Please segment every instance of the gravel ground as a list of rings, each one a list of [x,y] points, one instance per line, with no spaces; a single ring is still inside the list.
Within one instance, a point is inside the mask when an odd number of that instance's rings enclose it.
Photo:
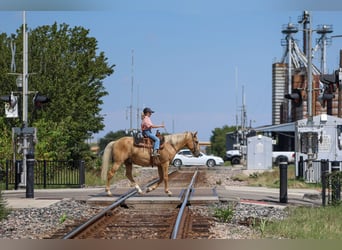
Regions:
[[[0,221],[0,239],[42,239],[49,238],[55,232],[69,225],[73,225],[75,221],[84,220],[96,214],[101,208],[90,206],[84,202],[68,199],[66,199],[45,208],[33,208],[12,210],[7,219]],[[261,238],[261,232],[262,222],[268,220],[280,220],[286,217],[286,211],[279,208],[245,204],[238,203],[234,204],[224,203],[209,207],[199,206],[190,207],[200,213],[204,213],[211,216],[218,210],[225,210],[230,209],[234,206],[233,219],[229,222],[222,222],[217,217],[214,221],[210,230],[212,234],[212,239],[257,239]],[[231,171],[224,174],[213,171],[207,175],[207,185],[211,186],[215,186],[219,183],[222,185],[245,185],[245,183],[233,181],[231,177],[234,175]],[[146,178],[150,179],[153,173],[138,168],[136,180],[139,182]],[[130,184],[125,180],[115,184],[115,186],[125,186]],[[151,170],[156,172],[156,169]]]

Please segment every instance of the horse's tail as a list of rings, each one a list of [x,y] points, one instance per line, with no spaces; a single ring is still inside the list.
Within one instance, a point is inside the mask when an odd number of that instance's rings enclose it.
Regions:
[[[101,176],[102,180],[107,180],[107,177],[108,167],[111,163],[113,159],[112,152],[115,141],[110,141],[112,142],[108,143],[104,150],[104,151],[102,159],[102,167]]]

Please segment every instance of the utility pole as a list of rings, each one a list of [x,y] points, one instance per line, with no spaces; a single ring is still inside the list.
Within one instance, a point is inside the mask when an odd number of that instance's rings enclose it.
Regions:
[[[23,137],[23,160],[24,180],[26,180],[26,198],[34,198],[34,155],[33,142],[32,138],[34,133],[34,128],[28,128],[28,93],[29,95],[28,86],[28,38],[26,30],[26,14],[23,10],[23,73],[22,77],[23,81],[23,86],[22,101],[23,105],[22,110],[23,116],[22,118],[23,122],[23,126],[21,130],[21,133]],[[30,135],[30,141],[29,137]]]
[[[27,64],[27,43],[26,38],[27,40],[26,27],[26,14],[24,10],[23,13],[23,70],[21,78],[23,87],[22,90],[22,126],[23,128],[27,127],[28,118],[27,117],[28,112],[27,111],[27,97],[28,93]],[[26,180],[27,174],[26,157],[28,149],[28,144],[27,137],[24,133],[23,138],[23,158],[22,162],[23,174],[23,179],[22,177],[23,185],[26,186],[27,185]]]
[[[311,43],[312,37],[311,18],[310,13],[308,16],[308,20],[309,26],[307,32],[308,36],[307,39],[307,45],[308,51],[307,58],[308,62],[307,71],[308,91],[308,97],[307,101],[308,109],[308,125],[313,125],[313,113],[312,109],[313,91],[313,86],[312,79],[313,81],[312,74],[312,41]]]
[[[134,49],[131,50],[132,55],[131,68],[131,93],[130,110],[130,132],[132,132],[133,128],[133,123],[132,125],[133,119],[133,94],[134,78]]]
[[[22,81],[22,127],[16,127],[12,128],[12,133],[18,136],[22,139],[22,151],[23,155],[22,162],[22,168],[21,181],[19,184],[24,187],[26,187],[26,198],[34,198],[34,151],[33,138],[35,135],[36,128],[28,127],[28,97],[29,93],[28,86],[28,37],[26,29],[26,13],[27,12],[23,11],[23,70],[22,74],[17,74],[19,75],[17,79],[18,82]]]

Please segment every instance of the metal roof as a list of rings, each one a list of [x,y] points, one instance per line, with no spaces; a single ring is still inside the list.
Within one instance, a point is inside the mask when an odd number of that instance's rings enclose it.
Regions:
[[[295,132],[295,122],[290,122],[292,123],[287,123],[275,125],[264,126],[260,127],[254,128],[255,131],[260,132]]]

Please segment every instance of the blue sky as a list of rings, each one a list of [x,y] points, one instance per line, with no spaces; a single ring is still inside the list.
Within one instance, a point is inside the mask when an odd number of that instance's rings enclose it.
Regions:
[[[322,24],[333,24],[334,35],[342,35],[342,8],[340,3],[332,5],[335,1],[331,1],[330,7],[310,4],[299,6],[287,0],[288,6],[282,1],[275,3],[269,0],[259,1],[225,1],[151,1],[113,1],[99,0],[95,6],[93,1],[87,0],[85,5],[70,5],[69,1],[59,1],[56,6],[52,4],[44,5],[44,1],[37,0],[35,5],[23,6],[19,5],[13,6],[0,3],[0,32],[14,33],[22,23],[22,9],[26,9],[26,22],[29,28],[56,23],[66,23],[72,26],[82,26],[90,30],[90,35],[98,40],[99,51],[104,51],[110,64],[116,64],[115,73],[103,82],[109,94],[104,100],[102,113],[105,117],[105,129],[93,138],[103,137],[107,132],[130,128],[129,108],[131,101],[131,86],[133,77],[133,128],[137,127],[137,109],[149,106],[156,111],[151,120],[157,124],[164,122],[167,128],[161,132],[174,133],[188,131],[198,131],[199,138],[204,141],[209,140],[213,129],[227,125],[232,126],[236,124],[236,116],[240,117],[242,102],[242,88],[244,90],[248,124],[255,126],[270,125],[272,120],[272,63],[281,59],[284,49],[281,45],[282,34],[281,27],[291,21],[296,24],[304,9],[310,10],[313,29]],[[342,38],[335,38],[327,49],[328,69],[331,72],[339,67],[339,51],[342,47]],[[295,37],[302,42],[300,31]],[[319,53],[315,53],[315,58],[319,58]],[[134,61],[132,68],[132,54]]]

